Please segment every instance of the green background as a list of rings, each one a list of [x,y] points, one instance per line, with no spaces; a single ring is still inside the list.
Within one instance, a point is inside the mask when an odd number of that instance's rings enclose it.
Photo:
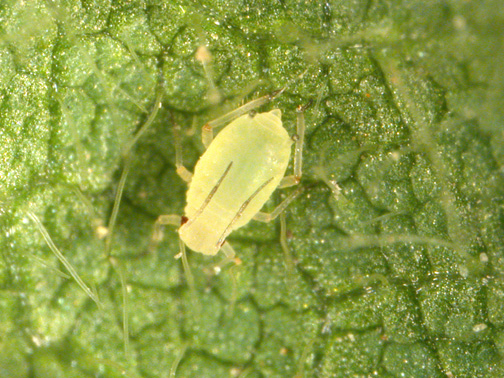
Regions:
[[[504,215],[503,203],[504,123],[504,8],[501,1],[376,1],[154,0],[139,1],[3,0],[0,11],[0,377],[169,377],[173,372],[178,377],[503,377],[504,373]],[[212,276],[210,267],[220,259],[187,252],[196,283],[196,298],[191,295],[179,259],[177,233],[168,226],[162,242],[153,250],[148,249],[153,223],[159,214],[183,214],[186,186],[175,173],[174,123],[180,125],[186,164],[191,170],[201,153],[200,126],[245,102],[287,86],[283,94],[260,110],[281,108],[285,129],[294,134],[297,105],[312,104],[306,112],[307,132],[302,195],[286,211],[288,246],[296,267],[290,271],[280,240],[280,222],[250,224],[229,236],[242,264]],[[108,255],[99,231],[108,224],[125,159],[123,153],[154,107],[156,92],[162,95],[162,106],[155,119],[130,152],[131,163]],[[49,248],[28,213],[35,213],[78,274],[101,297],[99,308],[74,281]],[[206,73],[195,54],[199,46],[207,46],[213,59]],[[291,189],[277,192],[265,207],[270,211]],[[126,313],[129,337],[124,337]]]

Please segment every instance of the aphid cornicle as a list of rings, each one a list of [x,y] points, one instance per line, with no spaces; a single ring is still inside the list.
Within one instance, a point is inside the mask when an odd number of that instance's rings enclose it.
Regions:
[[[245,225],[252,219],[268,222],[276,218],[301,191],[295,191],[289,196],[270,214],[259,211],[276,188],[288,187],[298,184],[301,178],[302,152],[304,137],[304,123],[303,108],[298,108],[297,135],[292,139],[282,125],[280,109],[276,109],[263,113],[256,113],[251,110],[272,100],[279,92],[252,101],[212,122],[207,123],[202,129],[202,141],[207,149],[197,162],[193,174],[183,167],[179,145],[177,148],[177,174],[189,184],[185,216],[161,215],[156,222],[156,230],[162,225],[170,224],[181,226],[178,230],[181,241],[192,250],[208,255],[215,255],[221,249],[229,259],[236,255],[231,246],[225,242],[227,236],[233,231]],[[294,174],[290,176],[284,176],[289,163],[293,141],[295,141]],[[213,139],[213,129],[224,124],[228,125]]]

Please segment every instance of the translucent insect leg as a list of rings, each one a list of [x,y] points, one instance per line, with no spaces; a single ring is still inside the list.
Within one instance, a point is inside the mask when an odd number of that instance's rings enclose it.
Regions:
[[[152,234],[150,239],[148,251],[150,252],[154,251],[157,245],[162,239],[163,236],[162,229],[164,225],[180,226],[182,217],[178,215],[173,214],[171,215],[160,215],[154,224]]]
[[[251,101],[216,119],[205,124],[202,129],[202,142],[206,149],[210,145],[213,139],[213,129],[227,124],[236,118],[244,114],[248,113],[254,109],[267,103],[271,101],[284,91],[285,88],[278,91],[273,92],[272,94],[266,95]]]
[[[288,206],[305,188],[300,187],[293,192],[278,205],[271,213],[259,212],[253,217],[254,220],[263,222],[267,223],[273,220],[279,216]]]
[[[182,346],[170,369],[169,376],[169,378],[176,378],[176,372],[180,363],[186,352],[189,345],[186,341]]]
[[[179,237],[179,244],[180,250],[179,254],[174,257],[178,258],[181,257],[185,276],[192,295],[194,300],[197,300],[195,285],[193,276],[187,259],[187,256],[184,242]]]
[[[302,158],[304,141],[305,129],[305,125],[304,112],[310,104],[303,106],[299,106],[297,109],[297,134],[293,138],[295,141],[294,168],[294,174],[289,176],[285,176],[281,181],[278,187],[283,188],[292,186],[296,185],[300,182],[302,175]]]
[[[227,242],[228,243],[224,243],[224,244],[221,248],[221,249],[224,254],[229,260],[233,260],[234,259],[236,255],[235,251],[231,245]]]
[[[128,360],[130,356],[129,328],[129,305],[127,291],[127,284],[126,271],[124,267],[119,260],[110,255],[109,260],[112,265],[116,270],[119,276],[121,284],[121,288],[123,301],[122,311],[123,323],[123,335],[124,349],[125,359]]]
[[[175,158],[176,172],[182,180],[186,182],[186,183],[190,183],[192,179],[192,173],[183,165],[182,144],[180,133],[180,126],[174,122],[174,126],[173,130],[175,139],[175,144],[176,156]]]
[[[237,257],[234,249],[229,242],[225,241],[222,245],[220,250],[222,251],[225,256],[221,261],[211,266],[210,271],[211,273],[216,275],[220,273],[226,265],[230,264],[234,264],[227,272],[230,276],[232,287],[232,292],[229,307],[226,314],[230,318],[233,314],[234,310],[237,299],[238,293],[238,288],[236,274],[235,270],[233,268],[241,264],[241,260]]]
[[[304,189],[299,187],[285,199],[270,213],[259,212],[252,218],[255,220],[267,223],[273,220],[280,215],[280,221],[281,228],[280,237],[280,241],[285,258],[285,263],[287,275],[287,287],[290,288],[294,287],[295,283],[294,276],[294,262],[287,243],[287,231],[284,211],[288,206]]]
[[[198,46],[195,56],[196,60],[200,61],[203,67],[205,74],[207,80],[210,88],[207,94],[210,103],[214,104],[218,104],[221,100],[221,96],[215,84],[214,78],[214,74],[212,66],[212,60],[213,58],[211,53],[205,45]]]
[[[293,275],[294,269],[294,261],[290,250],[288,245],[287,238],[287,228],[285,216],[285,212],[280,214],[280,224],[281,228],[280,235],[280,242],[284,253],[286,270],[288,274],[289,283],[293,283],[294,279]],[[293,287],[290,284],[289,287]]]
[[[305,364],[307,361],[309,355],[312,350],[315,343],[317,339],[317,336],[316,336],[310,340],[305,347],[298,361],[297,373],[296,374],[293,378],[304,378],[305,376]]]
[[[173,215],[163,215],[159,216],[154,225],[154,228],[149,247],[149,251],[154,250],[156,245],[161,241],[162,237],[162,227],[166,225],[180,226],[182,220],[182,216],[171,214]],[[181,258],[183,267],[187,282],[192,294],[194,299],[196,299],[196,292],[195,287],[194,280],[187,258],[185,246],[184,242],[179,237],[179,253],[175,257],[176,259]]]
[[[222,251],[225,256],[221,261],[212,265],[207,271],[213,274],[219,274],[227,264],[232,263],[236,265],[242,264],[239,258],[235,257],[236,255],[234,248],[225,240],[221,246],[220,251]]]
[[[241,264],[241,260],[235,257],[236,255],[234,248],[231,246],[229,242],[225,241],[222,245],[220,250],[222,251],[225,256],[219,263],[213,265],[212,268],[215,274],[218,274],[222,271],[223,267],[230,263],[234,263],[237,265]]]
[[[238,265],[235,265],[229,268],[227,272],[229,275],[231,280],[232,286],[232,290],[229,307],[227,311],[226,310],[226,315],[229,319],[230,318],[234,315],[235,306],[238,296],[238,287],[236,274],[235,269]]]

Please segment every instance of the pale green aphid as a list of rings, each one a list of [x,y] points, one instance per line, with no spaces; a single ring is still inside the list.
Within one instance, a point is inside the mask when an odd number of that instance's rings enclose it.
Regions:
[[[176,165],[179,176],[189,184],[185,216],[169,215],[161,215],[156,222],[154,240],[160,237],[160,226],[168,224],[180,226],[178,230],[181,242],[181,256],[184,257],[184,244],[194,251],[209,255],[215,255],[221,249],[229,260],[236,255],[226,238],[231,232],[245,225],[252,219],[268,222],[276,218],[301,191],[294,191],[270,214],[259,211],[277,187],[282,188],[299,184],[302,172],[302,152],[305,126],[302,108],[298,108],[297,135],[292,139],[283,127],[281,119],[281,111],[277,109],[264,113],[254,113],[253,109],[270,101],[282,91],[252,101],[233,111],[205,125],[202,131],[202,142],[207,149],[197,163],[193,174],[183,167],[179,143],[177,147]],[[293,142],[295,140],[294,175],[285,176]],[[213,128],[229,124],[213,139]]]

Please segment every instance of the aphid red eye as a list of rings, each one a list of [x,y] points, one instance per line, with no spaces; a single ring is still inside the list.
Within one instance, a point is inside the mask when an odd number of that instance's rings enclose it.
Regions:
[[[181,219],[181,226],[188,222],[189,219],[185,216],[182,216]]]

